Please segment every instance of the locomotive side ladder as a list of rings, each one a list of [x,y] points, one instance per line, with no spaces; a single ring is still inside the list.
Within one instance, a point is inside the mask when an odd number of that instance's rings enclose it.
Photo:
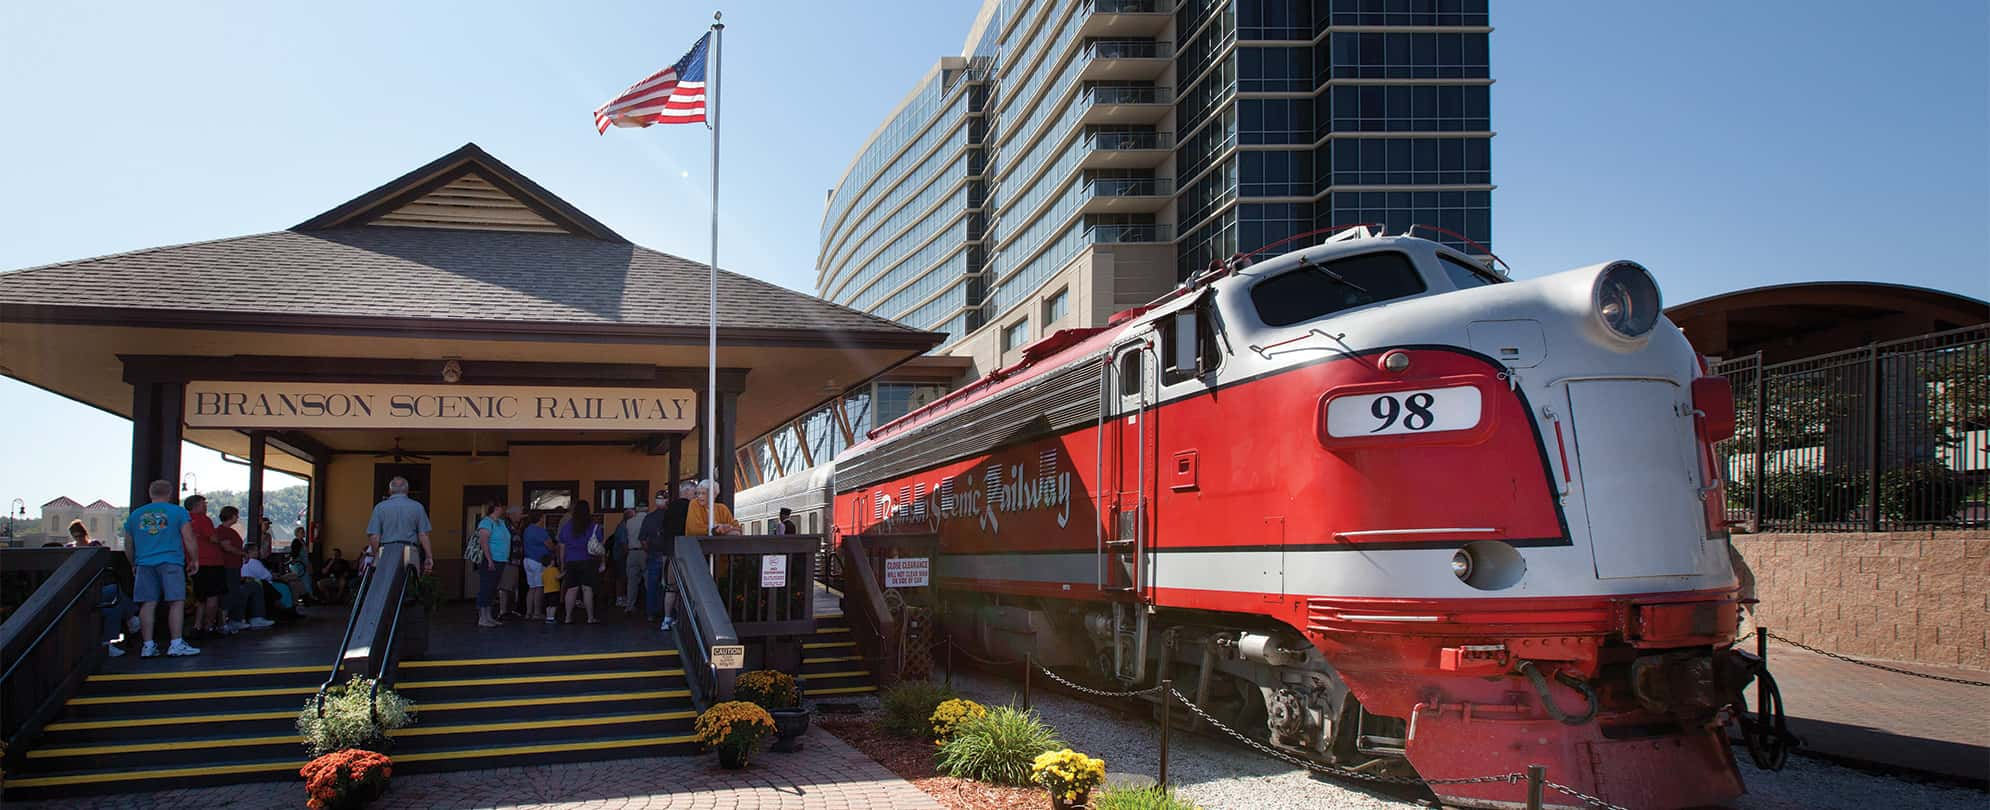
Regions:
[[[1155,376],[1155,360],[1151,344],[1140,339],[1115,346],[1107,355],[1101,374],[1098,443],[1098,512],[1096,585],[1103,592],[1136,599],[1144,596],[1149,578],[1146,557],[1150,511],[1147,468],[1151,459],[1149,413]]]

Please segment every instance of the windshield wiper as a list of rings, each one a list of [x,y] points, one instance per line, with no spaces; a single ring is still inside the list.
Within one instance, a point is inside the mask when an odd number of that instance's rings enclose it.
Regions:
[[[1315,263],[1303,255],[1300,261],[1302,266],[1314,269],[1327,277],[1331,280],[1365,295],[1372,295],[1369,291],[1337,272],[1323,265]]]

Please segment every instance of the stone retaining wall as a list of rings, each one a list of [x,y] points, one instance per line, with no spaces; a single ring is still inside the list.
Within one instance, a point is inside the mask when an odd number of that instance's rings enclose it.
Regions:
[[[1734,534],[1733,543],[1753,571],[1758,599],[1757,621],[1784,637],[1847,655],[1990,670],[1990,528],[1876,533],[1794,533]]]

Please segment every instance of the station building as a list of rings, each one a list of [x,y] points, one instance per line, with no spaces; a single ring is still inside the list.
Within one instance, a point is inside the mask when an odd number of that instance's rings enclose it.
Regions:
[[[432,514],[437,570],[450,597],[474,592],[474,578],[461,562],[464,530],[484,502],[501,502],[547,513],[587,498],[612,530],[621,509],[704,469],[704,432],[717,431],[720,490],[729,499],[736,482],[735,436],[756,436],[939,344],[941,337],[737,274],[719,273],[718,422],[705,425],[708,266],[638,246],[471,143],[287,230],[149,249],[0,273],[0,373],[132,421],[131,504],[143,504],[150,480],[179,481],[181,440],[249,460],[251,485],[245,526],[257,526],[264,471],[278,470],[309,479],[316,549],[360,550],[370,510],[393,476],[405,476]]]

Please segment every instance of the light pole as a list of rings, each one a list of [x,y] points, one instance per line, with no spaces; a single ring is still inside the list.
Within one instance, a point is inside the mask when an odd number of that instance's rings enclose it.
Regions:
[[[198,494],[200,490],[198,486],[198,475],[192,472],[188,472],[183,475],[182,486],[182,493],[187,494]]]

